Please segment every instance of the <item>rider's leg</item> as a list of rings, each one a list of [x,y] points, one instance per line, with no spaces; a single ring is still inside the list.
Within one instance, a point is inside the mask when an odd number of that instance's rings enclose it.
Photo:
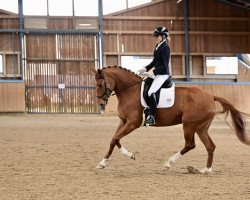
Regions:
[[[157,75],[154,80],[148,92],[149,100],[149,104],[150,117],[144,122],[147,124],[151,125],[155,124],[156,118],[156,113],[157,103],[155,93],[159,90],[162,85],[169,77],[169,75]]]
[[[156,116],[157,102],[155,93],[153,93],[149,98],[149,110],[150,114],[149,118],[145,120],[145,124],[147,124],[151,125],[155,124],[156,120]]]
[[[169,75],[156,75],[156,76],[148,92],[148,96],[150,97],[152,93],[156,93],[161,87],[165,81],[169,78]]]

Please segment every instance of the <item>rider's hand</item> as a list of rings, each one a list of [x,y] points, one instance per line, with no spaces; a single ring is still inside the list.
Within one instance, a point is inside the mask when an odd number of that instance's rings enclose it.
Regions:
[[[138,70],[138,72],[140,75],[146,72],[147,71],[145,67],[141,68],[143,69]]]
[[[149,71],[148,73],[148,77],[153,78],[154,80],[155,76],[154,73],[152,72],[154,71]]]
[[[155,78],[155,76],[153,72],[151,71],[147,72],[142,73],[142,75],[149,77],[153,79]]]

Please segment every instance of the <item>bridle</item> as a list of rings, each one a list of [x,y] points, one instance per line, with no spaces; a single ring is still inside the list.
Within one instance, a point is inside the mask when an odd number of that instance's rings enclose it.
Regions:
[[[107,104],[108,100],[108,99],[111,94],[113,90],[109,89],[107,86],[106,81],[104,77],[105,76],[101,76],[101,77],[96,78],[98,77],[95,78],[98,79],[104,80],[104,84],[105,90],[103,94],[99,96],[95,96],[98,98],[104,100]]]

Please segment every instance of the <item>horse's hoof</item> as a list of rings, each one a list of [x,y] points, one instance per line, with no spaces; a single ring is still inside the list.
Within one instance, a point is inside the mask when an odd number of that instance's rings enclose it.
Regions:
[[[135,160],[135,154],[133,152],[132,155],[129,157],[134,160]]]
[[[99,165],[95,168],[100,169],[104,169],[106,167],[102,165]]]
[[[170,161],[167,161],[162,168],[162,171],[168,171],[170,168]]]
[[[170,166],[165,165],[162,167],[162,171],[168,171],[170,168]]]
[[[210,174],[212,171],[212,167],[210,168],[205,168],[201,170],[200,169],[200,173],[205,174]]]
[[[191,166],[187,166],[188,173],[191,174],[201,174],[201,172],[197,169]]]
[[[99,164],[96,168],[99,169],[104,169],[106,167],[109,160],[108,158],[104,158]]]

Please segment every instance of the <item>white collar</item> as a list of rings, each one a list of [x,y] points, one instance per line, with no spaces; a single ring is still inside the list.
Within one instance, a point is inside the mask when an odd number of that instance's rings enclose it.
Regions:
[[[158,43],[155,49],[156,51],[161,45],[161,44],[165,42],[166,40],[167,39],[163,39],[160,43]]]

